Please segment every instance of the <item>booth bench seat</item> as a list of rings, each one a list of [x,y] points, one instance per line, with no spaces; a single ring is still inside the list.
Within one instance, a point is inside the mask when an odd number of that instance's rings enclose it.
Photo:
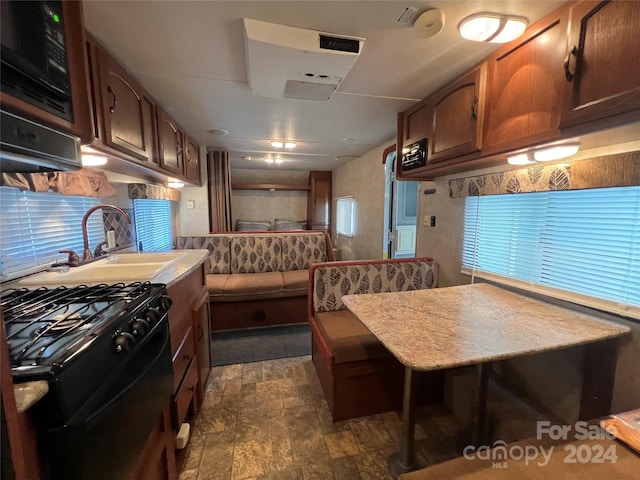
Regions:
[[[343,295],[413,290],[436,287],[437,282],[438,264],[429,258],[412,258],[406,259],[332,262],[313,264],[310,269],[309,301],[308,316],[312,331],[312,359],[334,421],[401,409],[404,383],[404,367],[346,307],[342,301]],[[443,386],[443,372],[424,372],[417,399],[422,402],[438,402],[442,400]]]
[[[305,231],[279,232],[237,232],[221,233],[198,236],[177,236],[176,249],[207,249],[210,253],[205,265],[207,273],[206,282],[209,293],[212,331],[306,322],[306,315],[309,273],[309,268],[312,263],[333,260],[333,252],[329,235],[318,231]]]

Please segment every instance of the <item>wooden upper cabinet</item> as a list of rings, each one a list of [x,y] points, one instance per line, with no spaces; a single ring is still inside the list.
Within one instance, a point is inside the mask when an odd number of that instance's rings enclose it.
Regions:
[[[433,122],[428,163],[436,163],[457,156],[478,151],[482,148],[484,104],[485,63],[478,67],[430,97],[433,108]]]
[[[106,145],[140,160],[152,159],[154,151],[153,121],[154,105],[152,100],[148,98],[142,88],[128,73],[122,66],[101,47],[97,46],[96,50],[98,77],[98,82],[96,95],[100,97],[100,113],[102,122],[101,141]]]
[[[308,212],[308,228],[315,230],[322,230],[330,234],[331,232],[331,216],[332,194],[332,171],[311,171],[309,177],[309,183],[310,189],[308,195],[308,200],[307,204]]]
[[[427,103],[425,99],[412,107],[406,111],[399,114],[399,132],[402,137],[397,139],[401,149],[403,145],[407,145],[430,136],[431,129],[432,111],[431,106]]]
[[[159,150],[159,166],[165,170],[178,175],[183,175],[184,141],[184,134],[178,123],[159,106],[157,108],[157,123]]]
[[[194,139],[187,135],[185,135],[185,144],[184,167],[184,174],[188,180],[199,185],[202,183],[201,176],[200,148],[198,144]]]
[[[569,126],[640,109],[640,1],[604,1],[600,2],[584,1],[573,6],[571,11],[568,49],[565,53],[566,94],[562,115],[562,126]]]
[[[560,134],[559,128],[565,81],[562,66],[566,53],[565,49],[568,20],[568,8],[560,8],[527,30],[524,36],[500,48],[487,59],[487,84],[483,148],[483,154],[500,152],[523,147],[558,138]]]

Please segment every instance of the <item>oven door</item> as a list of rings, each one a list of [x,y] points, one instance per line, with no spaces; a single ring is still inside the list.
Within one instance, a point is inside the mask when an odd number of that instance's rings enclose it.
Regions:
[[[46,429],[45,444],[47,478],[75,480],[109,480],[129,478],[132,468],[146,441],[167,403],[173,389],[173,375],[167,316],[165,315],[133,350],[127,362],[119,368],[119,375],[111,375],[82,406],[61,426]]]

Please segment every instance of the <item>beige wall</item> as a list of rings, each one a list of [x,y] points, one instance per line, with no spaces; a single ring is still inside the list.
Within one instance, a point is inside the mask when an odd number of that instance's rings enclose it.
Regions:
[[[274,191],[256,190],[233,190],[232,195],[232,218],[234,226],[237,219],[248,220],[268,220],[273,224],[275,219],[287,219],[296,221],[307,220],[307,191],[300,191],[278,190]],[[259,183],[297,185],[308,185],[309,171],[303,171],[281,170],[276,166],[273,170],[265,169],[232,169],[231,173],[232,183]]]
[[[333,171],[332,193],[333,197],[332,212],[332,222],[333,228],[332,237],[333,245],[341,250],[342,260],[371,259],[378,259],[383,258],[384,206],[385,180],[385,167],[382,161],[382,156],[385,149],[394,143],[391,141],[370,151],[364,155],[340,167]],[[336,235],[335,229],[336,219],[336,197],[351,196],[355,197],[356,213],[356,235],[351,238]]]

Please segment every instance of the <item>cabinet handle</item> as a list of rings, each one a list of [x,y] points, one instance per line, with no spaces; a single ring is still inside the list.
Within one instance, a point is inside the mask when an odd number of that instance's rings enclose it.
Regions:
[[[108,107],[110,112],[110,113],[114,113],[114,111],[117,105],[117,99],[115,94],[110,86],[108,86],[107,89],[108,93],[111,94],[112,98],[112,102],[110,106]]]
[[[471,107],[471,115],[474,120],[478,119],[477,118],[477,112],[478,96],[474,96]]]
[[[577,54],[578,50],[576,46],[572,46],[574,47],[568,52],[566,56],[563,64],[564,68],[565,77],[568,82],[570,82],[574,79],[575,73],[570,71],[570,60],[571,56],[577,57]]]
[[[199,336],[198,340],[201,340],[204,336],[204,332],[203,328],[199,325],[198,324]]]

